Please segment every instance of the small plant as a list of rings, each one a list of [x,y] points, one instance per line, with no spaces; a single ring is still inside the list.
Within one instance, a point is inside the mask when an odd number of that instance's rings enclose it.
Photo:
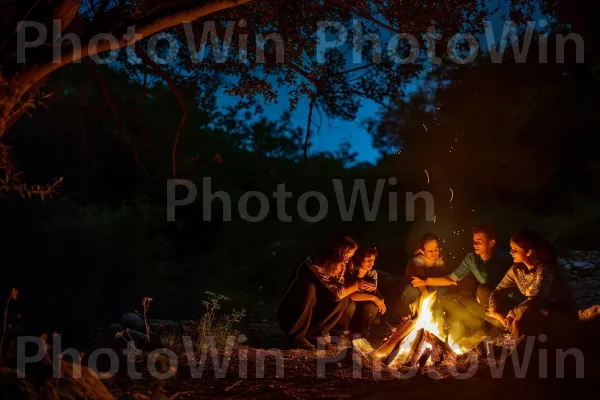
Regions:
[[[7,300],[4,312],[3,329],[2,335],[0,338],[0,364],[3,364],[4,360],[4,341],[6,337],[7,330],[12,327],[8,323],[8,312],[9,306],[11,302],[17,299],[19,292],[17,288],[13,288]],[[10,349],[6,352],[9,353]]]
[[[213,337],[218,346],[224,346],[228,337],[240,333],[233,329],[233,325],[240,322],[246,314],[245,309],[239,310],[233,309],[231,313],[223,315],[219,318],[216,312],[221,309],[221,302],[231,300],[225,296],[208,291],[204,292],[210,298],[202,303],[207,310],[198,323],[198,338],[199,344],[203,344],[207,342],[208,338]]]
[[[150,303],[152,302],[153,298],[148,297],[144,297],[143,302],[142,300],[143,312],[141,315],[136,309],[136,314],[141,316],[144,320],[146,333],[146,342],[148,343],[150,340],[150,329],[147,320],[147,312],[149,308]]]
[[[205,312],[198,322],[191,321],[181,326],[166,330],[160,334],[160,340],[162,345],[177,352],[184,352],[185,348],[183,341],[183,337],[190,337],[194,346],[194,350],[201,351],[202,347],[213,343],[217,348],[221,349],[225,347],[228,338],[235,336],[239,336],[240,333],[232,327],[238,323],[245,317],[246,313],[244,309],[238,310],[234,309],[229,313],[222,315],[218,315],[221,308],[221,302],[231,300],[222,295],[207,291],[208,300],[201,301],[205,308]]]

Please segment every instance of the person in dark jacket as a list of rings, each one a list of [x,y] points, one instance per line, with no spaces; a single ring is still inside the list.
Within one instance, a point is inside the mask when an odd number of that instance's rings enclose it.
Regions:
[[[319,338],[327,337],[331,328],[335,326],[346,309],[348,302],[348,295],[370,286],[362,280],[346,283],[345,277],[349,263],[359,245],[349,236],[341,236],[335,238],[331,244],[318,250],[311,256],[307,258],[296,268],[290,281],[276,308],[276,313],[279,326],[288,337],[286,348],[313,350]]]

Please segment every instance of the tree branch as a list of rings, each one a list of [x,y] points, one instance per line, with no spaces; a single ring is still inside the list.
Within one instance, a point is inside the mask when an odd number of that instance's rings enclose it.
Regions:
[[[356,9],[350,5],[338,0],[325,0],[335,5],[345,9],[352,13],[357,15],[376,24],[383,28],[388,30],[388,31],[400,34],[402,33],[397,29],[393,28],[393,27],[382,22],[363,12]]]
[[[307,123],[306,134],[303,152],[303,158],[304,162],[307,162],[308,158],[308,148],[310,141],[312,119],[312,115],[318,94],[319,93],[315,93],[311,100],[309,108],[308,120]]]
[[[101,90],[114,118],[119,124],[120,129],[121,133],[125,139],[133,154],[136,163],[144,173],[146,176],[150,177],[150,174],[142,163],[139,157],[137,150],[130,137],[127,131],[125,123],[126,123],[125,118],[120,118],[113,101],[109,94],[105,84],[104,83],[97,74],[97,73],[92,63],[92,69],[96,77],[96,80]]]
[[[184,99],[175,82],[165,71],[161,69],[155,61],[144,52],[137,48],[136,47],[136,52],[142,59],[145,62],[158,74],[165,80],[169,88],[176,98],[182,113],[182,115],[174,139],[171,157],[172,174],[174,178],[177,178],[176,167],[176,153],[182,130],[188,116],[187,108]]]
[[[135,37],[127,37],[117,38],[117,48],[112,48],[110,43],[105,40],[100,42],[93,49],[88,46],[82,46],[81,51],[77,52],[72,52],[63,56],[56,62],[52,59],[44,64],[34,66],[29,70],[19,74],[14,79],[21,92],[16,95],[22,95],[31,85],[45,76],[53,72],[66,65],[97,54],[112,50],[116,50],[131,45],[144,38],[186,22],[193,21],[205,16],[250,2],[252,0],[214,0],[206,4],[200,6],[196,5],[187,9],[178,9],[171,15],[150,15],[139,22],[139,27],[136,31]],[[110,32],[110,26],[103,30],[99,32]]]

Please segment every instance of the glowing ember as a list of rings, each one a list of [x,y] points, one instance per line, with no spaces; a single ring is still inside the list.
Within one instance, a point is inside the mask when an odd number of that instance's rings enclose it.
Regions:
[[[352,343],[354,350],[358,351],[362,356],[367,357],[374,351],[372,347],[366,339],[362,338],[360,339],[356,339],[352,341]]]

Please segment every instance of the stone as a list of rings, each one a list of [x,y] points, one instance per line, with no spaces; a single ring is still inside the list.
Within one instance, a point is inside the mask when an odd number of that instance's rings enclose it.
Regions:
[[[569,263],[565,264],[564,267],[565,271],[570,271],[572,269],[572,265]]]
[[[108,328],[109,332],[114,333],[121,331],[124,329],[123,326],[118,323],[112,323]]]
[[[593,265],[587,262],[583,261],[576,261],[574,262],[573,263],[573,267],[576,268],[580,268],[593,267]]]
[[[129,333],[130,337],[131,336],[133,340],[138,341],[146,340],[147,338],[146,333],[141,331],[135,330],[131,330],[130,328]]]
[[[586,277],[593,276],[595,269],[595,268],[591,266],[586,266],[588,267],[581,268],[579,274],[581,275],[579,276]]]
[[[135,313],[124,313],[121,319],[121,324],[123,328],[127,328],[140,331],[145,331],[145,323],[142,317]]]

